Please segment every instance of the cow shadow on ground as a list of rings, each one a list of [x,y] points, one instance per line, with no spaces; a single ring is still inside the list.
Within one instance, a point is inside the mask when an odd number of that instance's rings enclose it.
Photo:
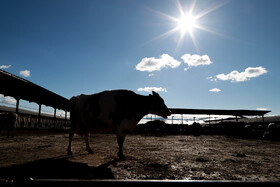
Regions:
[[[117,159],[112,160],[97,167],[93,167],[87,166],[89,165],[85,163],[73,162],[68,160],[64,158],[57,159],[45,159],[37,160],[33,162],[7,167],[0,168],[0,178],[26,178],[49,179],[113,179],[115,178],[111,170],[108,166],[118,161]]]

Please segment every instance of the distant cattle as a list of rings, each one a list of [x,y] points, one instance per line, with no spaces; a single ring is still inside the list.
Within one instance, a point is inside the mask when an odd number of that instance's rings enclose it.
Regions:
[[[88,134],[94,132],[103,132],[114,131],[117,136],[117,140],[119,148],[118,155],[121,160],[125,159],[122,148],[125,137],[137,124],[146,114],[155,114],[167,118],[171,113],[165,104],[163,99],[156,92],[152,92],[152,95],[146,96],[139,95],[129,90],[112,90],[110,91],[105,91],[90,95],[84,95],[84,94],[71,98],[69,103],[70,111],[71,129],[69,137],[69,143],[67,151],[68,156],[72,154],[71,148],[71,144],[74,133],[84,135],[86,146],[86,150],[89,154],[93,152],[89,145],[88,138]]]
[[[266,131],[264,132],[263,137],[265,139],[273,140],[275,139],[279,139],[280,137],[280,126],[274,123],[270,123],[267,127]]]
[[[16,125],[17,118],[17,114],[15,113],[0,113],[0,131],[3,130],[7,130],[7,139],[10,135],[11,130],[12,132],[11,137],[14,137],[15,123]]]

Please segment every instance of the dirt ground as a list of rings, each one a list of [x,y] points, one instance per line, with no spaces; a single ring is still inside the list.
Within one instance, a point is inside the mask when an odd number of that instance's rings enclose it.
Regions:
[[[126,157],[126,161],[120,161],[117,157],[117,148],[116,136],[112,134],[91,134],[90,143],[95,154],[88,154],[85,150],[84,139],[75,134],[72,147],[73,155],[67,157],[66,152],[68,141],[68,134],[62,133],[51,133],[31,132],[19,134],[13,138],[7,138],[1,132],[0,139],[0,178],[4,179],[8,177],[28,177],[46,179],[123,179],[127,180],[136,179],[143,180],[147,179],[178,180],[231,180],[254,181],[280,181],[280,141],[272,141],[249,139],[242,139],[233,137],[205,135],[197,136],[178,135],[158,136],[132,135],[127,135],[124,145],[124,153]]]

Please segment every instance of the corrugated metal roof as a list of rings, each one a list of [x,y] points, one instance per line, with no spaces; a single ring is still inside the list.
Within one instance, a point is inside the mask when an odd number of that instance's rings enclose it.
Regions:
[[[50,106],[54,108],[63,110],[68,111],[68,102],[69,100],[40,86],[37,85],[29,81],[2,70],[0,68],[0,93],[4,95],[5,96],[11,96],[17,99],[21,99],[26,100],[30,102],[34,102],[38,104],[43,104],[47,106]]]

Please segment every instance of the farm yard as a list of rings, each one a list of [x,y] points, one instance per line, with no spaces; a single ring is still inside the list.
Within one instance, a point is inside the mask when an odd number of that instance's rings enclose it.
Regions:
[[[262,117],[262,121],[247,122],[243,121],[236,122],[226,121],[218,123],[214,121],[202,126],[198,122],[191,125],[183,124],[183,115],[195,112],[200,114],[221,113],[229,113],[236,116],[248,114],[262,116],[270,111],[233,110],[173,109],[172,114],[182,114],[182,124],[173,125],[168,124],[163,121],[156,120],[137,126],[132,134],[126,137],[124,145],[124,154],[127,160],[119,160],[117,154],[118,148],[116,134],[92,134],[90,138],[90,144],[95,154],[88,154],[85,150],[85,143],[84,139],[76,135],[72,144],[73,155],[67,156],[69,122],[67,118],[68,104],[69,100],[41,87],[9,73],[1,70],[1,94],[7,95],[17,98],[15,108],[10,110],[2,107],[2,111],[8,111],[18,113],[14,138],[6,138],[6,131],[0,131],[0,182],[30,179],[98,179],[141,180],[168,180],[203,181],[208,180],[222,181],[226,180],[235,181],[279,181],[280,177],[279,120],[271,119],[276,124],[270,125],[270,121]],[[39,107],[38,114],[18,108],[20,100],[38,103]],[[54,114],[46,116],[41,111],[41,105],[54,107]],[[62,110],[66,113],[64,117],[56,117],[56,110]],[[165,105],[166,110],[162,115],[167,117],[171,111]],[[158,93],[153,93],[153,97],[159,98]],[[265,132],[267,139],[262,138]]]
[[[124,153],[126,160],[122,161],[118,159],[117,154],[118,147],[115,134],[92,134],[90,138],[90,144],[95,154],[88,154],[85,150],[85,144],[83,138],[77,135],[74,136],[72,147],[73,155],[67,156],[66,151],[68,143],[68,134],[64,132],[56,132],[49,130],[18,130],[14,138],[6,138],[3,131],[0,135],[0,178],[5,179],[9,177],[31,177],[35,179],[104,179],[145,180],[149,179],[170,180],[210,180],[267,181],[280,181],[280,145],[279,141],[272,141],[257,139],[249,139],[219,135],[202,135],[198,136],[188,135],[127,135],[124,145]]]

